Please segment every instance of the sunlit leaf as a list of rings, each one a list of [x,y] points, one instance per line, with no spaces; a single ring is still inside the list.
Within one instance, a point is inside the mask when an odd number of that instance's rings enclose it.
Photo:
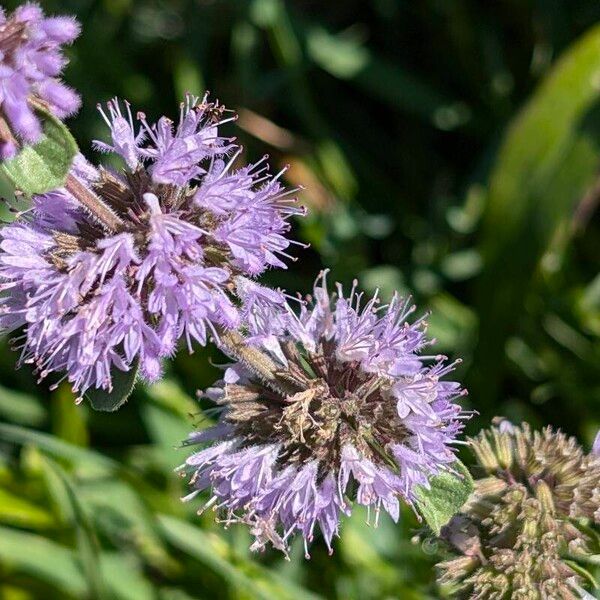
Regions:
[[[78,447],[63,441],[51,435],[17,426],[3,423],[0,423],[0,441],[6,441],[18,444],[30,444],[39,447],[54,456],[84,463],[90,463],[93,465],[111,470],[116,470],[120,468],[119,464],[108,457],[96,452]]]
[[[4,489],[0,488],[0,522],[10,525],[19,526],[37,529],[51,526],[54,522],[54,518],[47,510],[32,503],[27,499],[16,495]]]
[[[523,311],[524,296],[530,288],[530,282],[547,247],[561,223],[568,227],[574,210],[598,175],[600,160],[600,87],[597,82],[600,71],[600,27],[596,26],[570,47],[559,60],[509,127],[502,144],[491,176],[487,210],[485,215],[480,247],[484,266],[482,276],[478,283],[481,326],[477,351],[478,365],[473,374],[473,391],[481,401],[492,403],[497,393],[506,340],[517,323],[515,317]]]
[[[63,185],[77,151],[77,144],[66,126],[49,112],[37,109],[43,120],[43,137],[37,144],[30,146],[25,146],[16,157],[3,163],[0,167],[10,179],[17,189],[28,195],[39,194],[59,188]]]
[[[468,470],[460,461],[456,461],[452,466],[454,473],[444,472],[430,479],[428,488],[420,487],[417,493],[416,507],[434,533],[438,535],[443,527],[453,516],[459,512],[473,490],[473,480]]]
[[[117,600],[145,600],[155,597],[155,587],[151,581],[144,576],[141,566],[138,561],[129,559],[119,552],[104,552],[100,558],[100,565],[103,576],[108,583],[110,589],[111,597]]]
[[[149,499],[148,495],[144,495],[134,486],[123,481],[102,479],[97,481],[86,482],[79,490],[82,502],[87,506],[98,532],[118,545],[126,541],[128,548],[134,548],[139,555],[148,565],[164,574],[171,575],[179,570],[179,564],[169,555],[159,534],[155,514],[146,504]],[[178,502],[177,498],[170,497],[170,502]],[[165,504],[169,504],[169,499],[165,498]]]
[[[57,479],[64,488],[64,500],[61,504],[64,510],[68,510],[70,524],[76,531],[78,555],[92,596],[99,600],[107,600],[109,596],[103,576],[100,570],[100,555],[98,541],[91,521],[81,504],[76,491],[74,482],[59,464],[46,457],[45,461],[48,475]]]
[[[284,583],[275,582],[272,574],[253,563],[231,555],[231,551],[223,540],[183,521],[169,516],[164,515],[159,518],[165,537],[171,544],[192,556],[221,575],[224,579],[240,589],[250,592],[254,597],[268,600],[274,597],[307,600],[315,600],[320,597],[311,593],[288,581]]]

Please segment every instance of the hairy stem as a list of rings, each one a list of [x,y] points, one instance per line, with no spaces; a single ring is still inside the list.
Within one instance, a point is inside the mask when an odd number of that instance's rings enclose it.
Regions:
[[[242,335],[236,331],[232,330],[221,330],[219,333],[219,345],[224,352],[240,362],[259,378],[267,385],[284,396],[296,394],[298,389],[285,380],[285,377],[280,377],[281,368],[265,353],[255,347],[249,345]]]
[[[10,142],[16,143],[16,139],[13,134],[8,124],[0,112],[0,140]]]
[[[236,331],[232,330],[219,332],[220,347],[226,352],[236,359],[250,367],[252,371],[258,375],[263,379],[270,382],[275,380],[275,372],[277,368],[276,364],[265,354],[256,348],[248,345],[243,336]]]
[[[83,206],[111,233],[115,233],[123,229],[123,221],[94,193],[83,184],[73,175],[69,174],[65,183],[65,187],[78,202]]]

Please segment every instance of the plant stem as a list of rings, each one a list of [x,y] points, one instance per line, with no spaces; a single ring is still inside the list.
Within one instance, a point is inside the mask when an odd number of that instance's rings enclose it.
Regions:
[[[0,115],[0,140],[7,142],[11,142],[16,143],[16,139],[13,134],[8,124],[4,118]]]
[[[281,369],[268,355],[257,348],[249,345],[242,335],[236,331],[232,330],[220,330],[218,344],[224,352],[239,361],[267,385],[285,397],[297,393],[298,389],[290,385],[281,375]]]
[[[123,221],[94,193],[83,184],[73,175],[69,174],[66,180],[65,187],[75,198],[84,207],[108,230],[113,234],[123,229]]]
[[[248,345],[242,335],[233,330],[219,332],[220,347],[234,358],[247,365],[254,372],[266,381],[271,382],[275,382],[275,372],[277,368],[276,364],[265,354],[256,348]]]

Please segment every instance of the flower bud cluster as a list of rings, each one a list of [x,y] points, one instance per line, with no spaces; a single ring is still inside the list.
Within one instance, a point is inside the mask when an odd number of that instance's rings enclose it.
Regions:
[[[452,556],[438,565],[440,585],[449,585],[458,598],[501,600],[505,598],[534,599],[556,598],[566,600],[580,598],[580,590],[585,587],[584,566],[597,551],[598,541],[589,528],[600,523],[600,456],[585,453],[575,439],[548,428],[535,432],[526,424],[517,427],[503,420],[469,441],[481,475],[475,483],[474,492],[459,514],[442,530],[441,539]]]

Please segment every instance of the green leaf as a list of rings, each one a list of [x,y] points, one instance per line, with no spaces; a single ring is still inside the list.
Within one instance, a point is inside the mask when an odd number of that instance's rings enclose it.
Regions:
[[[0,565],[3,573],[13,571],[27,575],[37,583],[45,583],[60,592],[59,596],[48,593],[35,597],[54,598],[98,599],[98,595],[90,595],[89,584],[81,567],[81,555],[70,548],[37,535],[0,526]],[[124,561],[121,554],[105,552],[98,556],[98,567],[109,588],[108,597],[118,600],[143,600],[153,597],[151,584],[143,575],[134,560]]]
[[[111,392],[100,389],[90,389],[85,394],[93,409],[99,411],[112,412],[118,410],[128,399],[134,388],[139,369],[139,360],[137,360],[129,371],[113,370],[112,377],[113,388]]]
[[[41,140],[33,146],[25,146],[16,157],[2,164],[1,167],[17,189],[28,195],[47,192],[63,186],[73,160],[78,150],[77,145],[69,130],[61,121],[45,110],[37,109],[44,121],[44,132]]]
[[[600,87],[597,82],[600,71],[600,26],[596,26],[578,40],[564,53],[524,107],[512,122],[502,143],[490,179],[488,199],[479,249],[483,260],[483,268],[478,283],[478,312],[481,318],[478,347],[475,352],[477,360],[469,387],[480,403],[493,408],[498,398],[505,359],[506,341],[514,332],[518,320],[514,316],[522,313],[526,305],[526,294],[532,293],[537,271],[544,268],[544,258],[560,230],[567,232],[576,230],[576,208],[597,178],[600,161]],[[563,237],[567,244],[570,234]]]
[[[67,384],[62,384],[52,395],[52,429],[54,434],[58,437],[70,443],[80,446],[89,446],[89,436],[87,428],[88,409],[82,406],[77,406],[71,387]]]
[[[122,552],[104,552],[100,558],[100,565],[102,573],[110,588],[111,598],[118,600],[146,600],[152,598],[156,598],[155,585],[145,576],[137,558],[132,558],[125,560]]]
[[[9,424],[0,423],[0,441],[7,441],[19,444],[29,444],[39,448],[54,456],[78,463],[83,464],[87,463],[92,466],[114,472],[121,470],[122,468],[120,464],[106,456],[94,451],[75,446],[48,434]]]
[[[3,570],[10,571],[14,570],[51,585],[64,594],[78,598],[86,597],[88,588],[82,571],[73,551],[66,547],[37,535],[0,526],[0,565]]]
[[[565,563],[575,571],[595,589],[598,589],[598,583],[595,578],[590,571],[580,564],[575,560],[565,559]],[[582,594],[582,598],[586,599],[586,596]],[[595,597],[590,595],[590,599]]]
[[[53,516],[46,510],[32,503],[26,499],[16,495],[5,489],[0,488],[0,522],[16,526],[32,528],[47,528],[53,525],[54,521]]]
[[[456,461],[453,465],[454,473],[444,472],[430,479],[430,488],[420,487],[417,493],[416,507],[435,534],[439,535],[441,529],[461,508],[467,500],[473,489],[473,481],[469,472],[462,462]]]
[[[173,448],[178,446],[187,436],[190,430],[190,423],[166,407],[158,405],[150,401],[145,403],[141,408],[142,417],[157,451],[156,458],[158,462],[164,464],[165,468],[172,469],[183,462],[180,454],[173,451]]]
[[[165,575],[173,575],[179,568],[177,561],[170,556],[159,534],[154,512],[146,504],[150,498],[147,494],[140,493],[140,488],[134,484],[128,484],[115,478],[99,478],[92,480],[88,480],[77,489],[82,502],[87,509],[93,520],[99,536],[118,541],[127,539],[130,545],[136,549],[137,556],[153,569]],[[169,497],[164,499],[165,509],[170,508],[175,499]]]
[[[9,203],[4,203],[4,205],[0,206],[0,217],[4,220],[12,220],[8,206],[15,202],[15,194],[14,196],[15,189],[12,181],[4,171],[4,170],[0,168],[0,196],[9,200]]]
[[[436,352],[447,352],[451,355],[460,354],[466,349],[471,348],[477,332],[477,316],[468,305],[464,304],[458,299],[446,292],[442,292],[430,299],[428,307],[432,312],[428,320],[428,330],[430,334],[436,341]]]
[[[36,447],[55,457],[70,461],[79,469],[88,473],[92,472],[105,474],[106,472],[119,477],[128,482],[141,494],[147,497],[153,497],[153,487],[146,482],[144,478],[126,465],[96,451],[85,449],[66,442],[48,434],[9,424],[0,423],[0,441],[4,441]]]
[[[60,465],[48,457],[43,458],[48,468],[45,471],[48,477],[56,478],[56,482],[62,485],[64,493],[64,501],[61,508],[68,513],[68,519],[76,532],[78,556],[92,597],[98,600],[107,600],[109,597],[100,567],[100,557],[98,541],[92,522],[80,502],[74,483]]]
[[[230,547],[219,537],[214,534],[206,532],[179,519],[166,515],[159,515],[158,519],[166,539],[173,545],[221,575],[225,581],[229,582],[238,590],[243,590],[255,598],[267,600],[273,598],[303,600],[318,600],[319,596],[314,594],[289,580],[280,581],[276,573],[271,572],[260,565],[233,554]]]
[[[31,396],[4,386],[0,385],[0,415],[6,419],[22,425],[40,426],[46,418],[47,414],[47,410],[37,398]]]

